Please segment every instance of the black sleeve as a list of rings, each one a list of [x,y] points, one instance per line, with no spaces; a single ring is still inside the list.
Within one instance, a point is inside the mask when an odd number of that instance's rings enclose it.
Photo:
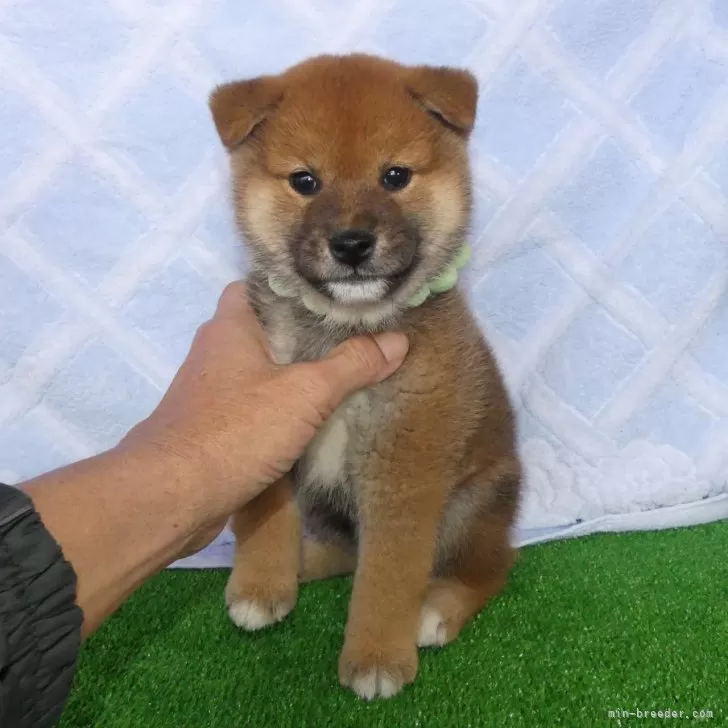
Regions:
[[[76,603],[76,576],[70,564],[64,559],[60,548],[42,523],[29,497],[17,488],[0,484],[0,725],[4,728],[44,728],[54,726],[59,720],[71,688],[81,637],[82,613]]]

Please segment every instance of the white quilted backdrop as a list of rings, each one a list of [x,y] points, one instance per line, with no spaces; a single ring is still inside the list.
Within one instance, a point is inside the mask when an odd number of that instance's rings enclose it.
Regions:
[[[184,355],[195,327],[208,316],[222,286],[245,268],[227,205],[226,166],[206,110],[206,95],[217,82],[279,70],[317,52],[368,50],[410,62],[465,65],[477,72],[482,92],[473,151],[478,200],[472,238],[477,253],[467,279],[472,301],[501,361],[519,410],[522,451],[529,473],[519,541],[600,530],[684,525],[728,515],[728,0],[270,0],[266,3],[235,0],[0,0],[0,479],[11,483],[110,446],[154,406]],[[227,535],[190,564],[226,563]]]

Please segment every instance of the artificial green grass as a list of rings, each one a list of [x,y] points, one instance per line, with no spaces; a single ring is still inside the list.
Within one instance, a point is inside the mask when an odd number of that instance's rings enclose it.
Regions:
[[[418,681],[392,700],[366,704],[338,686],[336,672],[350,590],[349,578],[303,586],[295,612],[281,625],[250,636],[238,631],[227,620],[222,604],[225,572],[166,572],[150,582],[85,646],[62,728],[139,728],[355,726],[418,727],[512,726],[539,727],[655,724],[637,717],[610,718],[609,711],[682,710],[691,722],[694,709],[714,712],[708,725],[728,725],[728,521],[698,528],[652,533],[598,536],[528,548],[523,551],[507,588],[448,648],[422,653]]]

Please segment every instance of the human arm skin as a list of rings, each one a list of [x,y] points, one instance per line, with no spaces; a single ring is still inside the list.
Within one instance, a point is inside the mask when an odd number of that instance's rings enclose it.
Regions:
[[[265,337],[248,303],[243,284],[230,285],[221,298],[215,316],[198,331],[189,354],[162,401],[149,418],[134,428],[115,449],[27,481],[21,487],[32,499],[39,515],[75,570],[78,579],[77,602],[84,614],[83,636],[92,633],[139,585],[170,563],[209,544],[222,529],[228,517],[289,470],[325,420],[348,394],[390,376],[401,364],[407,352],[407,339],[398,333],[351,340],[332,352],[325,360],[280,367],[272,362]]]

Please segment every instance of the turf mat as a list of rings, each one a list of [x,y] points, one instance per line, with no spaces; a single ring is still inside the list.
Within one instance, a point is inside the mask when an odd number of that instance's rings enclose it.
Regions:
[[[728,725],[728,521],[695,528],[661,532],[597,536],[525,548],[508,586],[451,645],[442,650],[421,652],[419,680],[393,700],[366,704],[338,686],[336,671],[351,584],[349,578],[303,586],[295,612],[281,625],[252,635],[241,633],[228,621],[221,603],[226,572],[166,572],[151,580],[85,645],[62,728],[195,728],[374,726],[398,727],[523,726],[527,728],[698,722],[713,726]],[[683,711],[683,718],[641,719],[636,711]],[[713,718],[695,718],[692,711],[712,711]]]

